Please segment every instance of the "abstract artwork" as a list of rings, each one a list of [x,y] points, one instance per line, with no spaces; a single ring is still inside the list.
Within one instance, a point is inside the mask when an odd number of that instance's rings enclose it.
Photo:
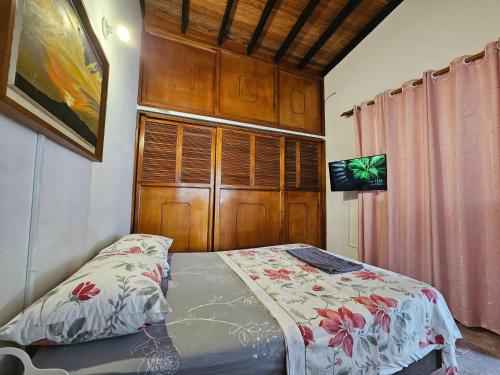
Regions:
[[[2,82],[2,93],[5,101],[26,114],[42,126],[39,130],[63,144],[93,160],[101,160],[105,117],[108,73],[109,67],[101,47],[93,31],[81,1],[61,0],[18,0],[11,3],[15,10],[9,26],[5,31],[10,38],[10,55],[3,58],[8,58],[8,72],[6,72],[6,83]]]

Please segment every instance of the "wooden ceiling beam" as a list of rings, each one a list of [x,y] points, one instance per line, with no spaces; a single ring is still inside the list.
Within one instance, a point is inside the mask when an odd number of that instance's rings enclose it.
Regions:
[[[321,73],[323,77],[325,76],[347,56],[357,45],[387,17],[403,0],[391,0],[360,32],[348,43],[348,45],[341,50],[322,71]]]
[[[255,47],[262,32],[270,14],[277,0],[268,0],[265,6],[256,28],[254,32],[250,42],[247,48],[247,55],[251,55]]]
[[[319,0],[310,0],[304,9],[277,52],[274,58],[275,63],[279,63],[282,58],[290,46],[293,42],[300,31],[309,18],[316,7],[319,3]]]
[[[299,69],[303,69],[316,54],[321,48],[328,40],[337,30],[342,24],[345,20],[359,4],[362,0],[349,0],[349,1],[335,18],[330,24],[320,37],[310,49],[302,59],[299,64]]]
[[[226,6],[224,15],[221,24],[218,37],[218,41],[217,43],[219,46],[223,44],[224,40],[229,32],[228,26],[233,12],[234,6],[236,2],[235,0],[228,0]]]
[[[190,0],[182,0],[182,7],[181,26],[181,31],[184,35],[187,31],[189,23],[189,12]]]
[[[143,20],[145,17],[145,0],[140,0],[139,3],[140,1],[140,7]]]

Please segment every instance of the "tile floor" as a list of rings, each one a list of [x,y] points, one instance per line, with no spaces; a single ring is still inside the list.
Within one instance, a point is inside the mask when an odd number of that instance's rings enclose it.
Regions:
[[[461,369],[463,375],[500,375],[500,336],[486,330],[478,328],[468,328],[458,324],[460,330],[464,338],[457,341],[457,347],[458,363]],[[432,375],[445,375],[444,368],[436,371]]]

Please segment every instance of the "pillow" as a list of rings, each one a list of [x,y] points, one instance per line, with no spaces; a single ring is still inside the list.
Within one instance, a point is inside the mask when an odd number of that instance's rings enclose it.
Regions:
[[[99,255],[107,255],[105,256],[115,255],[136,254],[141,253],[160,258],[164,274],[166,275],[169,269],[168,260],[168,251],[172,244],[173,240],[169,238],[157,235],[143,234],[131,234],[121,238],[121,239],[104,249],[100,251]]]
[[[13,341],[21,345],[47,345],[70,344],[128,334],[136,332],[149,324],[163,321],[171,310],[162,292],[160,285],[163,275],[163,266],[157,258],[144,254],[133,253],[107,257],[99,255],[86,264],[66,281],[50,291],[0,329],[0,340]]]

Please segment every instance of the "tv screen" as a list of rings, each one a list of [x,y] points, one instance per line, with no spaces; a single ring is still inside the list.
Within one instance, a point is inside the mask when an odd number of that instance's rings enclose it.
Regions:
[[[371,156],[332,162],[329,163],[330,180],[331,186],[331,191],[377,190],[387,190],[387,178],[386,155],[381,153],[380,155]]]

